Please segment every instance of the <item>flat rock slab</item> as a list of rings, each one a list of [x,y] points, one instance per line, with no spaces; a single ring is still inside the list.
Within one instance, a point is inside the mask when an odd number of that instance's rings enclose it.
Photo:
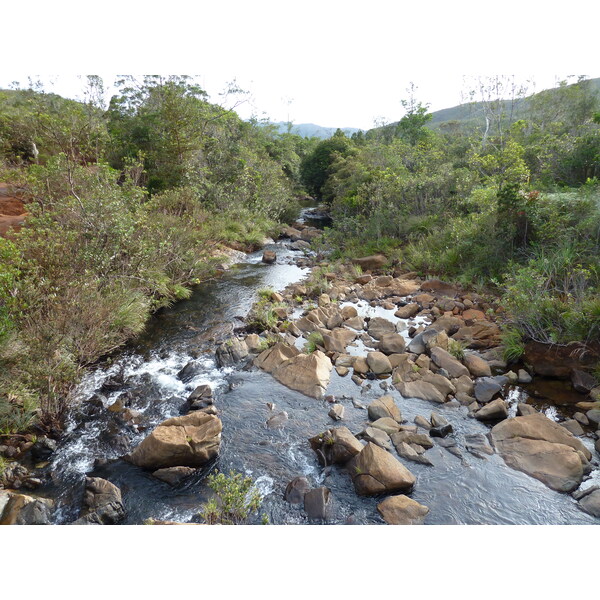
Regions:
[[[526,473],[541,481],[550,488],[563,492],[572,491],[580,485],[587,462],[591,458],[591,454],[584,445],[567,430],[540,413],[507,419],[491,429],[491,436],[495,446],[508,466]]]

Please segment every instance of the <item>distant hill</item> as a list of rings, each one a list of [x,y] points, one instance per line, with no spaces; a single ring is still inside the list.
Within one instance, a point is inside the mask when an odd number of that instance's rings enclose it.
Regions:
[[[485,128],[485,118],[484,103],[479,101],[462,104],[432,112],[432,119],[426,126],[432,129],[437,129],[451,126],[462,129]],[[507,115],[512,109],[513,119],[528,118],[531,99],[540,96],[550,93],[557,88],[547,89],[523,98],[516,99],[511,108],[512,100],[503,100],[504,110]],[[600,96],[600,78],[588,79],[586,83]],[[382,128],[375,128],[370,130],[368,135],[373,135]],[[388,127],[395,127],[398,121],[385,126]],[[577,83],[572,83],[569,87],[580,85]]]
[[[432,118],[428,126],[435,129],[446,124],[453,123],[459,125],[476,127],[484,124],[484,106],[483,102],[472,102],[432,112]],[[531,99],[535,97],[544,95],[557,88],[553,88],[549,90],[544,90],[526,97],[514,101],[513,112],[515,118],[526,118],[528,114]],[[596,78],[587,80],[587,84],[600,96],[600,78]],[[509,111],[511,107],[511,100],[504,100],[504,110]],[[578,83],[572,83],[569,87],[579,85]]]
[[[302,124],[292,124],[291,133],[304,137],[316,137],[322,139],[327,139],[333,136],[337,128],[335,127],[325,127],[311,123],[306,123]],[[277,122],[270,125],[275,125],[280,133],[287,133],[288,129],[288,122]],[[354,133],[357,133],[361,129],[348,127],[340,129],[349,137]]]

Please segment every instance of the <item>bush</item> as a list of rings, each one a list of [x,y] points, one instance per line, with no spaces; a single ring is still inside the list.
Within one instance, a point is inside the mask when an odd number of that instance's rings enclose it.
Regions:
[[[216,496],[203,506],[199,516],[208,524],[218,524],[229,525],[246,523],[251,514],[258,511],[261,503],[261,497],[259,492],[254,486],[252,479],[230,470],[228,477],[222,473],[208,475],[208,484]]]

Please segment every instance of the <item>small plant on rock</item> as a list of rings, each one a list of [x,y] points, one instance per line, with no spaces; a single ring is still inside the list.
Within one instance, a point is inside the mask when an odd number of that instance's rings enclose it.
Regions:
[[[448,352],[458,360],[463,361],[465,356],[464,350],[465,346],[460,341],[452,339],[448,339]]]
[[[250,477],[245,477],[240,473],[230,471],[229,476],[219,472],[208,476],[208,484],[216,496],[203,506],[200,515],[207,524],[241,524],[246,522],[252,513],[257,512],[261,503],[261,496]]]
[[[315,331],[310,333],[307,337],[307,341],[305,345],[305,352],[309,354],[317,350],[318,346],[323,346],[324,342],[323,339],[323,335],[319,332]]]

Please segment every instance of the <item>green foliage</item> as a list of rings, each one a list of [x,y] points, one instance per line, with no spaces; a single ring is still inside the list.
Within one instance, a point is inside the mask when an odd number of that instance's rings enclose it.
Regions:
[[[208,484],[216,496],[203,506],[200,515],[206,523],[228,525],[241,524],[247,522],[248,518],[260,508],[261,498],[259,491],[255,488],[252,479],[230,470],[228,477],[222,473],[208,475]]]
[[[502,332],[501,340],[504,348],[503,355],[504,360],[508,362],[516,362],[523,355],[525,348],[523,341],[522,334],[519,330],[513,327],[507,327]]]
[[[448,352],[455,358],[460,361],[464,360],[465,356],[465,351],[466,345],[461,342],[462,341],[451,339],[451,337],[448,341]]]
[[[323,335],[317,331],[309,333],[307,337],[307,341],[304,348],[304,351],[309,354],[317,350],[319,346],[323,347],[324,342],[323,339]]]

